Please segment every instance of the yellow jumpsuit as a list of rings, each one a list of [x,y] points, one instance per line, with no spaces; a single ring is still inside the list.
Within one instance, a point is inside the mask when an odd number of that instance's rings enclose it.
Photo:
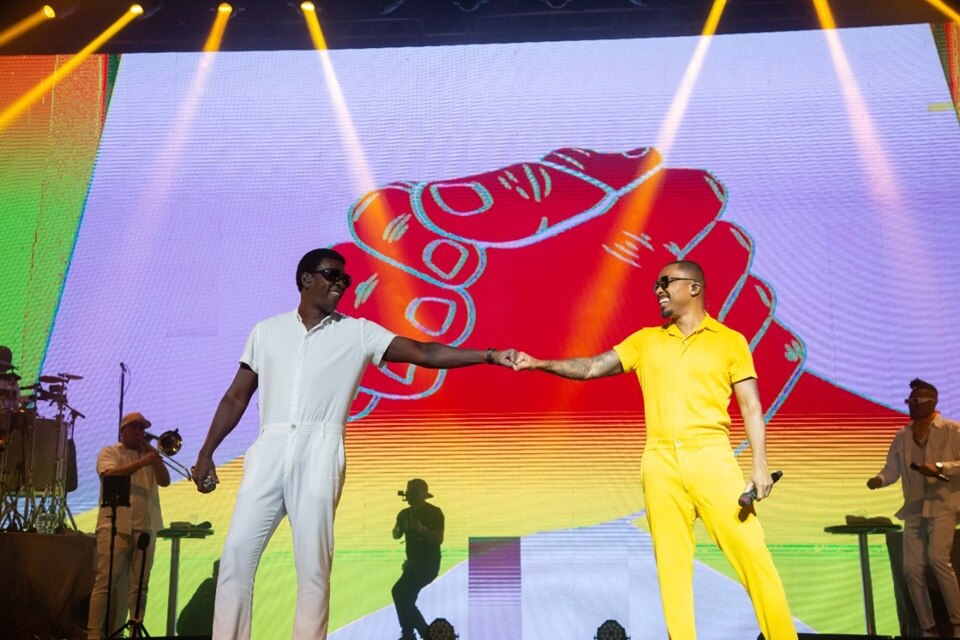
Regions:
[[[693,599],[694,521],[699,516],[714,541],[724,553],[751,598],[761,631],[768,640],[791,640],[797,637],[784,589],[765,542],[764,532],[753,510],[740,510],[737,500],[744,487],[743,475],[734,457],[729,442],[730,417],[727,411],[734,383],[756,377],[750,348],[742,335],[707,315],[698,328],[686,338],[674,324],[642,329],[615,347],[625,371],[635,371],[643,390],[647,435],[642,474],[647,519],[650,527],[667,630],[672,640],[692,640],[696,637]]]

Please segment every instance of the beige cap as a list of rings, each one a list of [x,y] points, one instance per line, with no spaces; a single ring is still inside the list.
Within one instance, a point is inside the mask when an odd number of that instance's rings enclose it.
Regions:
[[[139,412],[133,412],[127,414],[123,417],[120,425],[121,429],[126,426],[133,424],[143,424],[145,428],[149,428],[152,423],[148,420]]]

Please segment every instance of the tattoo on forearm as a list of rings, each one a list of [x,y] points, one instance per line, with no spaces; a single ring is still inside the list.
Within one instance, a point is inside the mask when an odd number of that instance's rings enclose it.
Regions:
[[[585,380],[609,375],[614,372],[619,365],[619,358],[616,353],[611,351],[591,358],[573,358],[561,360],[549,360],[545,362],[544,370],[565,378],[580,380]]]
[[[549,372],[562,377],[571,379],[584,380],[588,377],[590,370],[590,360],[586,358],[573,358],[575,359],[555,360],[548,360],[545,364],[545,370]]]

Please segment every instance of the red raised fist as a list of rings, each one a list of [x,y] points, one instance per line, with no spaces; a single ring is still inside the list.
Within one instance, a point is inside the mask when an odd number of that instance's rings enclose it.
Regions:
[[[552,151],[537,162],[522,163],[481,174],[434,182],[396,182],[362,197],[349,212],[354,243],[338,245],[356,284],[339,310],[371,319],[412,339],[475,347],[516,347],[546,357],[590,356],[607,350],[638,329],[662,322],[652,285],[666,262],[684,258],[697,261],[705,270],[710,314],[746,335],[754,354],[764,407],[778,407],[799,377],[804,359],[802,342],[775,319],[773,289],[748,272],[753,243],[743,229],[718,219],[727,200],[724,187],[707,170],[666,168],[656,150],[647,148],[613,154],[572,148]],[[353,420],[365,416],[384,400],[418,400],[414,408],[471,411],[603,410],[640,408],[641,401],[632,375],[579,384],[548,376],[518,376],[507,370],[474,367],[449,373],[404,365],[388,364],[367,371],[352,409]]]

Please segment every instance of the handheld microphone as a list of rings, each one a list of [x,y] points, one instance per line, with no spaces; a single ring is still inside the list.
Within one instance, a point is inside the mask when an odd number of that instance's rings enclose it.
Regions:
[[[755,487],[741,494],[738,500],[739,505],[744,508],[750,507],[757,498],[758,493]],[[771,480],[775,483],[782,477],[783,473],[780,469],[771,473]]]
[[[945,482],[949,482],[949,478],[941,472],[929,477],[934,477],[940,480]],[[910,463],[910,468],[914,470],[920,471],[924,468],[915,463]]]

